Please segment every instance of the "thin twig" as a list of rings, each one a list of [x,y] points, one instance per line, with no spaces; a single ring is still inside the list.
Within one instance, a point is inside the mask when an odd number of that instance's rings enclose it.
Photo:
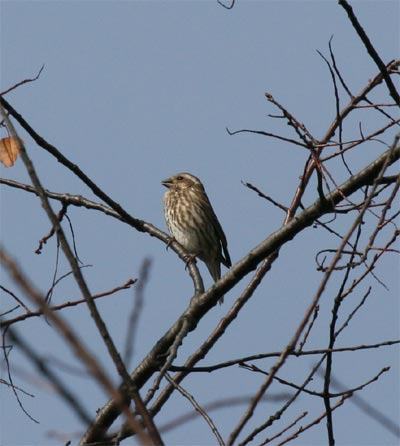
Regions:
[[[243,182],[241,183],[246,187],[254,191],[261,197],[272,203],[274,205],[284,211],[287,212],[288,208],[286,206],[282,205],[273,199],[269,196],[266,195],[262,192],[255,186],[250,183],[241,181]]]
[[[140,316],[142,310],[144,298],[144,290],[146,286],[148,281],[151,263],[150,259],[145,259],[142,264],[139,273],[139,279],[138,284],[135,288],[133,309],[129,318],[124,352],[123,356],[124,360],[128,367],[132,359],[133,355],[133,347],[138,327],[139,316]]]
[[[2,285],[0,285],[0,289],[4,291],[6,293],[10,295],[13,299],[17,301],[19,305],[23,307],[27,312],[30,312],[30,310],[23,301],[19,298],[12,292]]]
[[[224,4],[221,0],[217,0],[217,3],[224,8],[228,10],[232,9],[234,7],[235,1],[236,0],[231,0],[231,4],[229,5]]]
[[[0,328],[4,328],[13,324],[32,317],[38,317],[43,315],[45,313],[42,311],[30,311],[13,319],[5,320],[0,322]],[[135,283],[136,283],[137,279],[129,279],[125,284],[116,287],[111,290],[101,293],[92,296],[93,299],[97,299],[103,297],[111,295],[121,290],[128,289]],[[76,306],[86,302],[84,298],[76,301],[68,301],[64,303],[57,306],[50,306],[48,311],[57,311],[62,310],[66,308]]]
[[[243,129],[234,131],[230,131],[227,127],[226,130],[230,136],[235,135],[241,133],[249,133],[262,135],[281,140],[286,142],[290,142],[292,144],[303,147],[308,149],[307,145],[296,140],[279,135],[273,133],[262,131],[247,129]]]
[[[301,414],[292,422],[282,430],[273,436],[264,440],[264,441],[259,444],[259,446],[263,446],[267,444],[272,441],[281,436],[286,432],[293,427],[303,418],[308,415],[308,412],[306,411]]]
[[[165,376],[168,381],[186,398],[188,399],[195,409],[204,419],[217,439],[219,445],[223,446],[225,443],[222,438],[219,432],[211,418],[206,412],[198,403],[193,396],[177,383],[174,380],[168,373]]]
[[[8,93],[22,85],[26,83],[29,83],[37,80],[40,76],[45,66],[44,64],[43,64],[38,73],[34,78],[24,80],[19,82],[1,93],[0,92],[0,96],[2,96]]]
[[[277,446],[281,446],[293,440],[298,437],[301,433],[309,429],[315,425],[321,422],[326,416],[326,412],[320,416],[307,425],[303,427],[303,426],[299,428],[296,432],[289,437],[288,437],[283,441],[277,444]],[[344,403],[346,399],[352,396],[351,394],[348,394],[344,396],[332,407],[332,411],[334,411]]]
[[[262,354],[252,355],[247,357],[239,358],[208,366],[193,367],[179,366],[171,366],[169,370],[177,372],[181,371],[205,373],[208,373],[225,368],[234,366],[246,362],[273,357],[279,357],[283,353],[280,351]],[[335,353],[352,352],[362,350],[374,349],[386,346],[390,346],[399,344],[400,340],[393,340],[389,341],[384,341],[379,343],[344,347],[339,347],[331,349],[300,350],[296,350],[288,354],[297,357],[304,356],[327,354],[328,352]]]
[[[321,398],[326,398],[330,399],[335,398],[351,393],[361,390],[370,384],[378,379],[384,373],[388,372],[390,369],[390,367],[383,367],[378,374],[364,383],[357,386],[356,387],[339,392],[332,393],[332,392],[325,393],[325,391],[322,392],[312,391],[296,384],[283,379],[275,375],[274,379],[283,385],[290,387],[310,395],[315,396]],[[263,374],[268,376],[269,373],[261,369],[253,364],[246,364],[244,363],[239,366],[245,369],[255,372]]]

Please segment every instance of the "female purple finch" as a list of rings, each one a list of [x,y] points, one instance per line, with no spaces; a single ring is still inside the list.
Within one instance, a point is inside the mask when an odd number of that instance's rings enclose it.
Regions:
[[[221,277],[221,263],[229,268],[231,263],[225,235],[208,198],[203,185],[197,177],[188,173],[179,173],[163,181],[162,184],[168,189],[164,196],[164,210],[166,223],[173,238],[187,251],[189,255],[197,257],[205,263],[215,282]],[[223,295],[219,302],[223,303]]]

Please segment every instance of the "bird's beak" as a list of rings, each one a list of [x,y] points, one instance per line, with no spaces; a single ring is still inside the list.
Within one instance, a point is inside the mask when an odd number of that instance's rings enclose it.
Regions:
[[[168,188],[170,188],[172,186],[172,182],[171,178],[169,178],[164,180],[160,183],[164,186]]]

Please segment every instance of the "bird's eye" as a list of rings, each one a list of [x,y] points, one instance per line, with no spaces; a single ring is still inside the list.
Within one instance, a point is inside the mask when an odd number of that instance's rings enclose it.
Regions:
[[[185,178],[182,176],[178,176],[177,179],[179,181],[181,181]]]

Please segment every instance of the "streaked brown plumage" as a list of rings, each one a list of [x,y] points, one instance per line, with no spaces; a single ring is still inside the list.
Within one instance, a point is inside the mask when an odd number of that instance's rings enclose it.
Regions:
[[[229,268],[231,263],[225,235],[208,198],[203,185],[197,177],[188,173],[179,173],[163,181],[162,184],[168,189],[164,196],[164,212],[167,225],[171,234],[186,250],[189,254],[197,257],[205,263],[215,282],[221,277],[221,263]],[[222,296],[220,303],[224,302]]]

